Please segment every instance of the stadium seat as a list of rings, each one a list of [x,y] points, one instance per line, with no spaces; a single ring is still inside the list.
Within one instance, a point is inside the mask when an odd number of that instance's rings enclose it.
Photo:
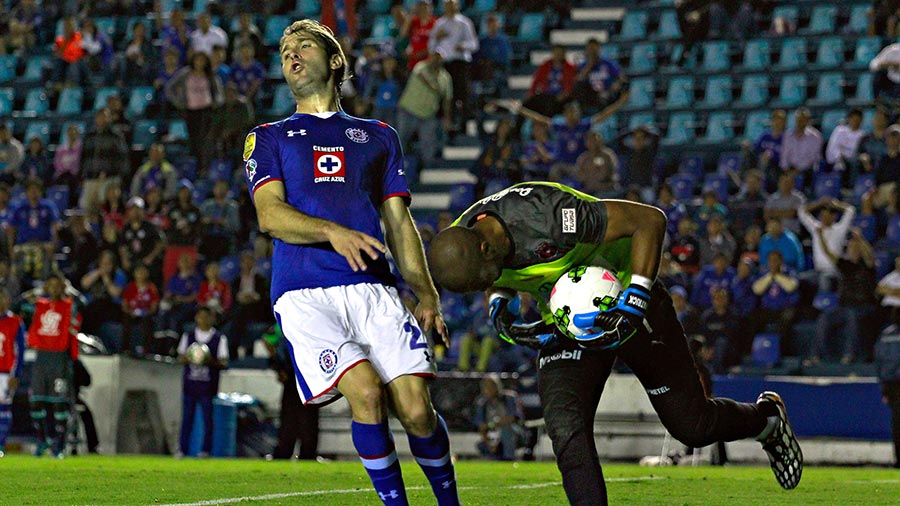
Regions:
[[[885,244],[894,247],[900,246],[900,215],[894,215],[889,218],[884,239]]]
[[[50,64],[50,59],[46,56],[30,56],[27,61],[24,73],[22,77],[22,81],[32,82],[35,81],[44,81],[44,76],[45,70],[49,68]]]
[[[858,228],[867,241],[873,244],[876,240],[876,219],[874,215],[864,215],[860,216],[856,216],[853,220],[852,225]]]
[[[683,154],[679,163],[678,173],[690,175],[695,182],[700,181],[705,177],[704,159],[703,156],[698,154]]]
[[[864,37],[857,40],[853,61],[850,65],[857,68],[868,68],[870,61],[881,51],[882,47],[881,39],[878,37]]]
[[[475,0],[475,1],[471,8],[471,12],[479,14],[489,13],[497,9],[497,0]],[[391,1],[379,0],[375,0],[374,3],[386,3],[388,6],[388,11],[390,8]],[[370,1],[369,4],[370,5],[374,2]]]
[[[116,39],[117,29],[117,19],[110,17],[95,17],[97,18],[92,18],[96,25],[99,32],[104,34],[108,37],[110,41],[114,41]],[[198,0],[194,0],[196,4]]]
[[[220,277],[229,284],[235,280],[240,273],[240,266],[238,257],[235,254],[221,258],[219,261],[220,273]]]
[[[734,152],[720,153],[717,165],[717,173],[723,175],[727,175],[733,172],[740,172],[741,157],[740,153]]]
[[[714,112],[708,117],[706,131],[705,135],[701,138],[701,142],[713,144],[728,143],[735,141],[735,136],[733,126],[734,122],[733,113],[729,111],[725,112]]]
[[[629,94],[628,101],[626,105],[626,110],[648,109],[653,107],[655,99],[654,80],[648,76],[643,78],[634,78],[629,81]]]
[[[15,79],[16,75],[17,57],[14,55],[2,55],[0,58],[0,83],[4,83]]]
[[[767,111],[754,111],[747,115],[745,122],[745,125],[743,137],[752,142],[756,141],[768,127],[770,119],[770,113]]]
[[[783,40],[780,51],[779,60],[776,67],[783,70],[790,70],[797,69],[806,65],[807,61],[806,53],[807,49],[806,43],[806,39],[800,38],[788,38]]]
[[[754,39],[746,42],[743,55],[742,69],[746,71],[757,71],[768,70],[771,65],[771,50],[769,40],[765,39]]]
[[[628,127],[629,131],[633,131],[642,126],[650,126],[656,129],[656,120],[654,114],[651,112],[641,112],[643,113],[632,114],[629,120]]]
[[[618,39],[627,41],[638,40],[645,40],[647,36],[648,12],[641,10],[627,10],[623,19],[620,33]]]
[[[23,139],[23,144],[28,144],[33,137],[39,137],[45,146],[49,145],[50,141],[50,123],[46,121],[30,121],[27,127]]]
[[[731,66],[730,59],[729,44],[725,41],[710,41],[703,44],[703,52],[702,69],[706,72],[722,72],[728,70]]]
[[[375,19],[370,36],[373,38],[390,38],[393,31],[397,30],[396,24],[392,16],[388,15],[380,15]]]
[[[853,184],[852,203],[857,204],[861,202],[863,196],[870,191],[875,188],[875,175],[871,173],[863,173],[857,175]]]
[[[820,291],[815,294],[812,303],[813,308],[814,308],[821,312],[827,312],[836,308],[839,304],[838,296],[835,292],[829,291]]]
[[[311,18],[318,17],[321,12],[321,0],[297,0],[296,4],[295,11],[300,17]],[[367,6],[377,2],[368,1]],[[388,11],[390,8],[390,2],[386,2],[388,4]]]
[[[284,29],[291,24],[292,20],[289,16],[274,16],[267,19],[265,27],[263,41],[266,46],[277,46],[283,34]]]
[[[781,362],[780,341],[781,339],[778,333],[762,333],[756,335],[752,341],[751,352],[750,356],[752,365],[762,368],[770,368],[776,366]]]
[[[82,88],[69,87],[71,88],[65,88],[61,91],[57,106],[57,114],[63,116],[71,116],[80,114],[82,112],[83,96],[83,92]]]
[[[823,113],[821,124],[821,129],[820,129],[824,139],[828,139],[835,128],[843,121],[846,116],[847,112],[841,109],[829,110]]]
[[[21,112],[23,116],[27,116],[31,117],[46,114],[49,109],[49,99],[43,88],[37,88],[28,91],[25,101],[24,108]]]
[[[137,150],[143,150],[148,149],[150,145],[157,141],[158,133],[158,124],[153,120],[142,119],[137,121],[135,124],[133,134],[133,148]]]
[[[0,88],[0,117],[4,117],[8,116],[12,113],[14,100],[14,90],[11,88]]]
[[[607,118],[599,123],[594,124],[592,129],[600,134],[608,142],[614,139],[618,136],[618,118],[614,115]]]
[[[830,105],[844,102],[843,84],[844,78],[842,74],[838,72],[832,72],[819,75],[815,99],[809,100],[809,105]]]
[[[47,189],[47,198],[56,204],[58,210],[61,214],[68,209],[69,195],[69,190],[68,186],[62,185],[56,185],[58,186],[53,186]]]
[[[452,210],[463,210],[470,206],[475,196],[474,189],[474,185],[462,183],[454,185],[449,191],[450,193],[450,201],[449,208]]]
[[[655,38],[665,40],[669,40],[680,39],[682,36],[679,25],[676,11],[672,9],[661,11],[658,29],[655,35]]]
[[[815,198],[829,197],[836,198],[840,198],[841,188],[841,174],[836,172],[818,172],[814,174],[813,192]]]
[[[282,83],[275,88],[273,104],[269,112],[271,114],[281,116],[288,114],[296,108],[296,103],[287,84]]]
[[[391,8],[393,2],[390,0],[368,0],[365,5],[366,5],[366,9],[369,13],[380,14],[387,14]],[[298,4],[299,2],[302,0],[298,0]]]
[[[732,99],[732,78],[728,75],[722,75],[720,76],[714,76],[709,78],[706,83],[703,100],[695,105],[697,107],[707,109],[718,109],[731,103]]]
[[[721,202],[728,202],[730,178],[727,176],[712,173],[705,175],[702,188],[704,192],[709,191],[715,192],[717,199]]]
[[[861,34],[866,33],[868,29],[868,11],[872,3],[857,4],[851,7],[849,19],[845,29],[848,33]]]
[[[872,131],[875,113],[875,108],[868,108],[863,110],[862,124],[862,128],[866,131]]]
[[[107,101],[110,96],[117,95],[119,92],[118,88],[112,87],[104,87],[97,90],[95,96],[94,101],[94,105],[93,110],[98,111],[106,106]]]
[[[672,146],[684,145],[694,140],[694,134],[696,122],[695,117],[693,112],[679,112],[672,114],[669,118],[669,122],[665,137],[661,141],[662,144]]]
[[[187,127],[184,120],[172,120],[169,124],[167,134],[167,138],[172,141],[177,141],[186,142],[188,138]]]
[[[803,33],[814,34],[829,34],[835,32],[836,20],[838,12],[838,8],[836,4],[816,5],[812,10],[809,26],[801,32]]]
[[[807,88],[807,79],[805,74],[801,73],[789,74],[783,76],[780,84],[778,97],[774,101],[772,105],[776,107],[796,107],[801,105],[806,101],[807,95],[806,86]]]
[[[216,159],[211,162],[208,171],[208,177],[211,181],[215,182],[220,180],[229,181],[232,175],[232,166],[227,159]]]
[[[789,5],[782,5],[775,8],[772,13],[772,18],[780,17],[788,20],[794,27],[798,26],[799,10],[797,6]]]
[[[642,74],[647,74],[656,70],[656,49],[654,43],[638,43],[633,46],[630,55],[630,61],[628,71],[629,75]]]
[[[844,62],[844,46],[843,39],[838,37],[830,37],[821,40],[818,46],[814,68],[838,68],[842,66]]]
[[[682,109],[690,107],[693,102],[694,96],[694,81],[692,77],[686,76],[673,77],[669,82],[666,98],[663,109]]]
[[[153,101],[154,95],[154,89],[150,86],[140,86],[132,89],[129,99],[126,112],[127,116],[135,119],[143,116],[148,105]]]
[[[894,255],[891,251],[877,250],[875,252],[875,266],[877,279],[881,279],[894,269]]]
[[[761,74],[749,75],[745,77],[742,84],[740,97],[732,106],[739,108],[757,108],[765,104],[769,99],[768,76]]]
[[[256,264],[256,269],[259,273],[267,278],[271,275],[272,267],[271,258],[262,257],[257,259]]]
[[[687,201],[693,198],[693,189],[695,181],[691,175],[687,174],[676,174],[668,177],[668,182],[673,191],[674,198],[681,201]]]
[[[542,40],[544,35],[544,28],[546,20],[544,13],[526,13],[521,18],[518,29],[516,39],[521,42],[538,42]]]
[[[855,106],[871,104],[874,100],[873,87],[873,74],[868,72],[857,74],[856,83],[856,90],[854,95],[855,96],[847,100],[848,105]]]

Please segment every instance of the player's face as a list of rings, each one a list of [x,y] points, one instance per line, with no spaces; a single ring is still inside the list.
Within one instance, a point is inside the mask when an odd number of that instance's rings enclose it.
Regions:
[[[287,83],[295,96],[304,96],[320,90],[323,85],[327,84],[332,74],[328,64],[326,52],[312,36],[301,33],[286,41],[282,50],[282,69]]]
[[[47,296],[53,299],[57,299],[62,295],[63,291],[63,283],[57,278],[50,278],[45,282],[44,286],[44,290]]]

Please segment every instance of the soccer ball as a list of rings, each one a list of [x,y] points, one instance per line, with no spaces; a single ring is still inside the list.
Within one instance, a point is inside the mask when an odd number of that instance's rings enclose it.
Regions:
[[[623,288],[616,276],[616,271],[598,266],[578,266],[571,269],[557,280],[551,292],[549,300],[549,306],[557,326],[564,334],[571,338],[587,334],[587,332],[575,326],[572,317],[577,314],[608,310],[616,305]]]
[[[195,342],[189,346],[186,351],[186,358],[189,363],[195,365],[205,365],[209,359],[211,355],[209,348],[206,344]]]

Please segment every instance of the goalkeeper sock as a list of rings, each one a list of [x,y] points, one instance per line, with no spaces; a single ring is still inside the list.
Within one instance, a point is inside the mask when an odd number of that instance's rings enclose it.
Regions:
[[[387,420],[377,424],[365,424],[353,421],[351,427],[351,434],[354,445],[379,497],[385,506],[408,506],[407,499],[400,466],[395,449],[393,438],[389,428]]]
[[[454,469],[450,456],[450,447],[448,431],[445,422],[440,415],[436,413],[437,421],[435,432],[431,435],[426,437],[417,437],[408,433],[410,449],[430,483],[439,506],[459,506],[459,502]]]
[[[11,406],[8,404],[0,404],[0,448],[4,447],[12,422]]]

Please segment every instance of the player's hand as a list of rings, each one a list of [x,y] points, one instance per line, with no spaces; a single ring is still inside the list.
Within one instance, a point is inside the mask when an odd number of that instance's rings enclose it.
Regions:
[[[596,341],[601,348],[608,349],[617,347],[632,337],[643,324],[649,301],[649,291],[641,285],[631,284],[620,296],[616,306],[606,311],[577,314],[573,316],[573,322],[577,327],[590,331],[585,335],[574,338],[580,341]]]
[[[372,260],[376,260],[387,251],[385,246],[379,241],[373,237],[365,233],[349,229],[339,226],[329,227],[329,230],[325,233],[330,243],[334,247],[335,251],[344,257],[354,272],[363,271],[367,269],[363,254],[368,255]]]
[[[521,345],[539,349],[556,341],[555,326],[541,321],[524,324],[515,324],[520,306],[520,298],[507,292],[498,291],[491,294],[489,301],[489,315],[492,323],[501,339],[511,344]]]
[[[446,347],[450,347],[449,333],[440,310],[440,305],[439,298],[428,296],[420,299],[415,309],[415,316],[423,331],[427,333],[433,328],[440,337],[442,342]]]

